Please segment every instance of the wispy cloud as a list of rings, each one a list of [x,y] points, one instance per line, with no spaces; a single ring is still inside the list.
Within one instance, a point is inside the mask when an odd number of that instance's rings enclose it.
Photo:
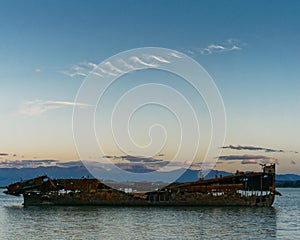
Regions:
[[[33,101],[28,101],[24,103],[20,106],[19,113],[23,115],[32,116],[40,115],[41,114],[49,110],[58,109],[68,107],[78,106],[81,107],[89,107],[92,105],[82,103],[78,103],[66,101],[47,101],[39,100],[35,100]]]
[[[113,72],[119,73],[123,74],[125,72],[119,69],[119,68],[115,66],[110,62],[108,61],[109,62],[105,62],[104,65],[106,66]]]
[[[149,55],[148,58],[150,58],[151,60],[151,58],[159,62],[164,63],[172,63],[170,61],[165,59],[165,58],[158,56],[153,55]]]
[[[84,164],[80,161],[76,161],[62,162],[58,160],[48,159],[33,159],[11,160],[5,159],[1,160],[0,158],[0,168],[32,168],[52,166],[60,167],[64,167],[68,168],[69,167],[82,167],[83,165]]]
[[[58,167],[66,167],[64,168],[73,167],[82,167],[83,165],[84,164],[80,161],[70,161],[68,162],[57,162],[56,165]]]
[[[158,157],[154,157],[134,156],[129,155],[117,156],[103,156],[103,158],[106,158],[111,160],[114,164],[122,169],[127,170],[133,169],[137,168],[142,169],[153,171],[157,170],[165,166],[170,163],[170,161],[159,159],[159,157],[163,157],[165,155],[161,154],[160,154],[156,156]]]
[[[60,71],[63,74],[68,76],[72,78],[82,78],[86,77],[90,74],[92,74],[102,78],[109,76],[117,76],[128,72],[134,70],[136,70],[147,67],[151,68],[155,68],[162,64],[168,64],[172,63],[172,59],[179,59],[184,57],[180,52],[173,51],[168,54],[145,54],[141,56],[130,56],[126,59],[116,59],[112,62],[108,61],[101,64],[98,64],[91,61],[87,61],[76,64],[71,65],[68,69]],[[190,49],[185,52],[189,55],[196,57],[199,55],[209,55],[217,53],[228,52],[233,51],[237,51],[242,49],[240,41],[233,39],[229,39],[224,42],[216,44],[216,43],[209,44],[208,46],[194,50]]]
[[[0,167],[3,168],[34,168],[42,166],[47,166],[56,165],[54,164],[58,162],[58,160],[0,160]]]
[[[178,58],[183,58],[183,56],[181,56],[181,54],[177,52],[171,52],[170,55],[171,57]]]
[[[126,156],[120,156],[119,158],[123,160],[126,160],[130,162],[143,163],[149,163],[160,162],[163,160],[159,159],[156,159],[152,157],[144,157],[140,156],[136,157],[137,156],[124,155]]]
[[[119,59],[118,62],[119,64],[129,70],[135,70],[136,68],[134,66],[127,62],[123,59]]]
[[[258,163],[256,159],[244,159],[246,160],[242,160],[241,163],[242,164],[258,164]]]
[[[109,61],[99,64],[89,61],[80,63],[75,65],[71,65],[67,70],[59,71],[68,76],[73,78],[78,77],[86,77],[90,74],[92,74],[102,78],[109,76],[118,76],[125,73],[129,72],[129,71],[141,69],[146,67],[153,68],[157,67],[161,64],[170,64],[174,58],[182,58],[181,53],[174,52],[170,52],[170,54],[160,54],[162,55],[156,54],[157,55],[151,54],[147,54],[140,56],[130,56],[126,59],[116,59],[112,62]]]
[[[234,161],[241,161],[242,164],[257,163],[277,163],[278,165],[278,160],[275,158],[270,157],[262,155],[225,155],[217,157],[219,160]]]
[[[222,155],[224,156],[219,156],[218,160],[238,160],[255,159],[264,159],[268,158],[268,157],[261,155]]]
[[[241,42],[235,39],[227,39],[226,41],[219,43],[212,43],[205,47],[196,49],[190,49],[186,51],[188,55],[192,55],[192,56],[196,57],[200,55],[210,55],[220,53],[236,51],[242,50],[241,43]]]
[[[232,145],[227,145],[229,146],[224,146],[220,148],[225,149],[241,150],[258,151],[263,151],[271,153],[279,153],[292,152],[296,154],[298,154],[298,152],[294,151],[287,151],[280,149],[275,149],[262,147],[252,146],[246,146],[236,145],[238,146]]]
[[[108,159],[115,165],[124,170],[128,170],[137,168],[141,170],[142,169],[153,171],[157,170],[164,171],[179,170],[177,169],[186,168],[195,169],[199,170],[200,168],[204,170],[211,169],[215,166],[215,162],[194,163],[190,161],[173,161],[162,159],[166,155],[162,153],[153,157],[135,156],[128,155],[120,156],[115,156],[107,155],[102,157]]]
[[[158,65],[154,63],[151,62],[149,63],[143,60],[139,57],[135,56],[132,56],[130,59],[135,63],[148,67],[157,67]]]
[[[116,160],[119,160],[134,163],[138,163],[142,164],[147,163],[158,163],[156,162],[162,163],[160,162],[168,163],[168,161],[164,161],[164,160],[151,157],[137,156],[126,155],[120,156],[106,156],[108,155],[102,157],[104,158]],[[158,156],[162,156],[164,155],[160,155]]]
[[[196,170],[200,170],[198,169],[205,170],[209,170],[214,168],[216,164],[218,164],[218,162],[216,163],[214,162],[202,162],[198,163],[193,163],[190,168]]]
[[[205,48],[201,49],[201,54],[210,54],[226,52],[235,51],[237,51],[243,49],[237,45],[238,43],[238,41],[231,39],[229,39],[223,43],[217,44],[211,44],[209,45]]]
[[[80,76],[81,77],[86,77],[93,67],[94,66],[90,65],[81,64],[81,66],[79,65],[72,65],[68,70],[64,70],[60,72],[63,73],[63,74],[73,78],[74,77]]]
[[[243,150],[259,151],[261,150],[267,152],[284,152],[283,150],[279,150],[267,148],[262,147],[250,146],[246,146],[236,145],[238,146],[231,145],[227,145],[229,146],[224,146],[220,148],[226,149]]]

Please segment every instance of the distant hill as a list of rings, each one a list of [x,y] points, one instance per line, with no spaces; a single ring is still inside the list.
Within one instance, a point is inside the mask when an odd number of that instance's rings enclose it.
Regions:
[[[84,166],[65,167],[51,166],[46,167],[28,168],[0,168],[0,186],[6,186],[14,182],[22,180],[30,179],[38,176],[45,175],[49,176],[51,178],[80,178],[84,176],[87,177],[93,178],[93,177]],[[176,182],[186,182],[197,181],[199,178],[199,171],[193,170],[188,169]],[[223,171],[211,170],[205,177],[205,179],[213,178],[216,176],[227,176],[233,174]],[[176,170],[169,173],[173,176],[179,175]]]
[[[300,176],[295,174],[278,174],[276,178],[276,186],[279,187],[285,187],[300,188]]]
[[[188,182],[197,181],[199,178],[199,171],[197,170],[192,170],[188,169],[177,181],[178,182]],[[232,173],[226,172],[225,171],[211,170],[205,177],[205,179],[209,179],[214,178],[217,176],[219,177],[221,176],[225,176],[232,175]],[[205,173],[204,174],[205,176]]]
[[[57,166],[53,166],[32,168],[0,168],[0,186],[6,186],[14,182],[28,179],[43,175],[47,175],[52,178],[80,178],[84,176],[86,177],[93,178],[93,177],[83,165],[81,166],[61,167]],[[193,170],[188,169],[176,182],[190,182],[195,181],[199,179],[199,171]],[[283,182],[287,181],[291,182],[300,180],[300,176],[295,174],[280,174],[275,177],[278,182]],[[226,176],[234,174],[223,171],[211,170],[205,177],[205,179],[209,179],[218,176]],[[176,176],[176,171],[174,171],[169,174],[172,175]]]
[[[84,166],[66,167],[48,166],[48,167],[26,168],[0,168],[0,186],[6,186],[14,182],[28,179],[43,175],[47,175],[52,178],[79,178],[83,177],[81,176],[92,177],[85,167]]]
[[[300,176],[295,174],[280,174],[276,175],[276,180],[279,181],[296,181],[300,180]]]

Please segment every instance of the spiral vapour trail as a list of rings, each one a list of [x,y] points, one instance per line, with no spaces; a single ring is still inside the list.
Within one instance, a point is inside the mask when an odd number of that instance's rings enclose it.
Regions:
[[[192,105],[184,94],[171,86],[159,83],[139,83],[122,94],[109,113],[109,124],[103,127],[112,134],[115,146],[123,155],[112,155],[107,153],[105,147],[107,139],[101,134],[97,134],[96,125],[96,110],[104,104],[104,96],[115,81],[127,74],[132,72],[150,69],[155,69],[168,72],[180,77],[190,84],[204,100],[210,114],[212,128],[210,142],[206,157],[203,162],[204,166],[207,159],[215,161],[220,151],[218,147],[223,145],[225,134],[225,112],[221,96],[213,81],[206,71],[195,61],[183,54],[173,50],[160,48],[140,48],[120,53],[97,65],[84,81],[77,94],[76,101],[85,104],[93,105],[93,108],[85,108],[75,107],[73,114],[73,134],[79,156],[86,167],[95,177],[116,182],[141,181],[159,181],[167,184],[179,178],[193,162],[198,151],[200,135],[199,122]],[[161,152],[165,145],[169,135],[168,128],[158,121],[149,123],[146,127],[148,131],[143,133],[149,141],[144,144],[136,143],[131,131],[135,127],[131,122],[139,111],[150,106],[157,106],[165,110],[175,118],[180,129],[180,140],[175,153],[168,159],[157,159],[158,155],[162,156]],[[127,171],[120,162],[125,161],[132,163],[142,163],[148,167],[152,167],[152,171],[137,172]]]

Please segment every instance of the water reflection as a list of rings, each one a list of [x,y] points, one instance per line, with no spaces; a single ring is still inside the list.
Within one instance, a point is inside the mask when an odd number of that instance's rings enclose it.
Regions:
[[[295,190],[290,193],[286,190],[283,197],[279,198],[271,208],[249,207],[50,207],[33,207],[25,208],[21,207],[22,200],[13,198],[5,200],[0,194],[0,239],[142,239],[240,239],[294,239],[299,235],[300,223],[299,217],[300,213],[299,191]]]
[[[261,238],[270,239],[276,237],[276,208],[216,207],[104,207],[36,207],[24,208],[6,207],[4,216],[7,224],[4,230],[6,234],[2,236],[6,239],[13,237],[18,238],[25,235],[30,239],[36,239],[40,238],[47,239],[84,239],[88,236],[90,240],[102,238],[111,239],[136,239],[140,238],[163,239],[167,238],[202,239],[220,238],[221,239],[250,239]]]

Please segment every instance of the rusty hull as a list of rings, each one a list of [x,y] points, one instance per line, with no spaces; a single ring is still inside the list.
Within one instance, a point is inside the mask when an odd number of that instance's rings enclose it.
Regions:
[[[275,165],[273,164],[267,166],[263,166],[263,172],[258,172],[242,173],[238,171],[235,175],[205,180],[200,180],[195,182],[173,183],[156,191],[148,192],[132,192],[128,193],[110,187],[96,179],[52,179],[46,176],[43,176],[9,185],[4,193],[14,195],[23,195],[24,199],[24,206],[43,205],[108,205],[131,206],[210,206],[271,206],[274,201],[275,195],[279,194],[275,188]]]

